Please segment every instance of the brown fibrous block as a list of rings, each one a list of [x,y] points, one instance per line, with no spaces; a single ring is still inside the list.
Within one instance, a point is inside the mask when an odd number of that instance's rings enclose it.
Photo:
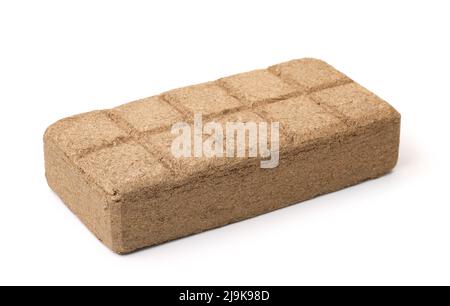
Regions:
[[[44,136],[46,175],[50,186],[90,230],[113,251],[122,254],[242,220],[278,209],[386,174],[397,164],[400,134],[400,114],[387,103],[323,61],[312,59],[301,59],[199,85],[183,88],[107,110],[90,112],[61,120],[49,127]],[[175,158],[169,150],[174,136],[169,131],[173,124],[182,121],[191,123],[195,113],[202,113],[205,118],[221,123],[230,122],[280,122],[280,165],[273,169],[261,169],[256,158]]]

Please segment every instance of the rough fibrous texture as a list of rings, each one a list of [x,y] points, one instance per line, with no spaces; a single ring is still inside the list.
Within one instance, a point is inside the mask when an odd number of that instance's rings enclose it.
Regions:
[[[124,105],[111,110],[97,111],[61,120],[50,127],[45,134],[46,175],[50,186],[97,237],[115,252],[124,253],[221,226],[271,211],[380,176],[390,171],[397,163],[400,131],[400,114],[388,104],[323,61],[312,59],[301,59],[268,68],[225,78],[212,82],[175,90],[160,95]],[[170,132],[171,125],[181,121],[192,122],[195,113],[202,113],[204,118],[220,122],[280,122],[280,165],[274,169],[261,169],[257,158],[174,158],[170,150],[173,137]]]

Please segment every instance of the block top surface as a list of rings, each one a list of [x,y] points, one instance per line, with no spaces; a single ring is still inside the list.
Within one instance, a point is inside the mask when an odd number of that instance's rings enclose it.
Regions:
[[[343,74],[324,62],[312,59],[303,59],[277,65],[265,70],[258,70],[221,79],[217,81],[169,91],[161,95],[126,104],[107,111],[99,111],[83,114],[58,121],[47,130],[44,140],[51,142],[92,181],[109,193],[130,192],[145,187],[156,187],[204,175],[213,175],[243,164],[245,160],[237,158],[197,157],[175,158],[170,150],[176,136],[171,133],[172,124],[185,121],[191,128],[194,114],[203,114],[205,123],[215,121],[223,127],[229,122],[280,122],[280,152],[298,149],[317,141],[325,141],[338,134],[351,134],[351,130],[382,120],[398,119],[399,115],[390,105],[366,89],[355,83]],[[226,154],[225,139],[220,145]],[[248,164],[256,160],[247,159]],[[205,133],[203,141],[209,138]],[[250,150],[248,143],[245,150]]]

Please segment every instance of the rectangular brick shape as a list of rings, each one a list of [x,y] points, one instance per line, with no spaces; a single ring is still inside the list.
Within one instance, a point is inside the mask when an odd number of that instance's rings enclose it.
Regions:
[[[83,114],[61,120],[49,127],[44,136],[46,174],[49,185],[63,201],[100,240],[115,252],[122,254],[239,221],[278,209],[388,173],[397,163],[400,134],[400,114],[386,102],[326,63],[315,59],[301,59],[203,84],[183,88],[107,110]],[[194,114],[202,115],[203,123],[211,129],[201,132],[201,149],[213,143],[202,142],[213,134],[211,127],[219,127],[225,135],[228,123],[244,124],[250,129],[243,134],[245,142],[252,126],[264,123],[280,123],[280,157],[278,167],[271,169],[260,169],[260,157],[250,157],[249,151],[256,149],[250,142],[244,143],[246,155],[242,157],[201,156],[189,155],[177,158],[172,151],[177,129],[171,130],[174,124],[185,128],[193,145],[196,139],[193,134]],[[226,153],[227,145],[225,137],[222,143],[214,143]]]

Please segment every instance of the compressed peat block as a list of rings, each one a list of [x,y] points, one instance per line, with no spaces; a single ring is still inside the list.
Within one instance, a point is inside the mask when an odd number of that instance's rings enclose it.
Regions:
[[[278,209],[381,176],[391,171],[397,163],[400,134],[400,114],[387,103],[323,61],[315,59],[300,59],[270,67],[172,91],[107,110],[90,112],[61,120],[49,127],[44,136],[46,175],[49,185],[62,200],[96,236],[113,251],[122,254],[229,224]],[[171,146],[174,137],[171,133],[172,125],[179,122],[193,123],[195,114],[200,114],[207,120],[221,123],[230,122],[279,122],[279,166],[269,169],[260,168],[259,158],[201,157],[173,157]]]

